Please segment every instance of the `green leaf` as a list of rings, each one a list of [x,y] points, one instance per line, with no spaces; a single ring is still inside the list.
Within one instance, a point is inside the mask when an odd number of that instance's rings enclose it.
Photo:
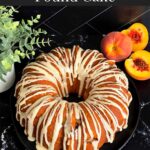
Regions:
[[[35,17],[38,19],[42,18],[41,17],[41,15],[39,14]]]
[[[20,57],[18,55],[14,55],[13,60],[14,58],[14,62],[18,62],[21,63]]]
[[[41,27],[40,29],[39,27],[38,32],[41,33],[42,31]]]
[[[27,44],[25,46],[27,50],[32,51],[33,49],[33,47],[31,45]]]
[[[33,33],[35,37],[38,36],[39,36],[39,32],[38,31],[33,29]]]
[[[29,60],[30,58],[30,57],[28,53],[26,53],[26,56]]]
[[[17,26],[18,28],[19,22],[20,21],[16,21],[12,23],[11,28],[14,30],[16,30]]]
[[[18,9],[17,11],[12,5],[11,7],[12,11],[18,13]]]
[[[25,57],[25,53],[20,53],[21,58],[24,59]]]
[[[43,30],[43,34],[45,34],[46,36],[47,32],[48,31]]]
[[[47,42],[47,43],[50,47],[51,44],[50,43],[51,41],[48,37]]]
[[[25,51],[23,47],[24,45],[24,39],[21,39],[19,42],[19,48],[23,53]]]
[[[30,43],[32,46],[35,42],[35,37],[33,37]]]
[[[31,31],[31,27],[28,26],[28,24],[25,23],[25,21],[22,19],[20,26],[25,31],[24,29],[26,29],[26,30]],[[30,20],[27,21],[27,23],[28,23],[28,21],[30,22]],[[31,24],[33,24],[31,23]],[[30,23],[29,23],[30,24]],[[22,25],[22,26],[21,26]]]
[[[43,38],[42,41],[42,46],[45,46],[45,43]]]
[[[15,50],[15,54],[14,52],[15,55],[20,55],[21,52],[19,50]]]
[[[37,38],[36,40],[36,44],[40,49],[41,47],[39,43],[39,38]]]
[[[32,44],[31,46],[28,42],[28,37],[26,37],[25,40],[24,47],[25,45],[26,49],[31,51],[32,50],[33,50]]]
[[[32,26],[33,24],[34,23],[30,20],[27,20],[28,25]]]
[[[1,61],[2,64],[5,70],[10,71],[12,67],[11,60],[12,59],[10,59],[6,57],[6,58]]]
[[[33,20],[34,23],[38,23],[39,21],[36,19]]]
[[[32,54],[33,57],[35,55],[35,51],[32,51],[31,55]]]

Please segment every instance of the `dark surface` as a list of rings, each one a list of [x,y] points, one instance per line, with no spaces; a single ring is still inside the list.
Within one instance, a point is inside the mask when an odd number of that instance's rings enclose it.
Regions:
[[[63,6],[65,7],[17,7],[20,13],[15,15],[15,19],[18,20],[22,18],[27,18],[38,13],[43,15],[40,23],[36,27],[40,27],[46,29],[48,32],[48,36],[53,40],[52,47],[59,46],[71,46],[74,44],[78,44],[84,48],[100,49],[99,44],[101,39],[103,35],[111,31],[121,30],[127,27],[134,22],[141,22],[145,24],[148,28],[150,33],[150,6],[125,6],[95,7],[69,7]],[[131,139],[128,143],[122,150],[150,150],[150,116],[149,118],[150,110],[150,80],[144,81],[133,81],[137,89],[140,100],[140,104],[141,110],[140,120],[137,128],[134,134]],[[11,119],[11,113],[10,109],[9,100],[11,95],[12,89],[0,94],[0,149],[3,150],[23,150],[25,149],[20,142],[18,138],[14,129],[13,123]],[[27,61],[25,59],[22,64],[16,64],[16,75],[18,78],[18,72],[19,74]],[[52,48],[47,48],[44,50],[48,50]],[[117,65],[122,65],[121,63]],[[149,43],[147,48],[148,50]]]

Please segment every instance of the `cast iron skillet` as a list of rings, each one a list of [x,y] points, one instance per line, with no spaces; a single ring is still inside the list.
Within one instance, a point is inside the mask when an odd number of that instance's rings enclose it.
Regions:
[[[110,144],[108,143],[104,144],[102,148],[99,150],[120,150],[124,147],[126,146],[126,145],[133,135],[139,121],[140,109],[140,104],[138,94],[136,88],[134,84],[130,78],[128,78],[129,80],[129,90],[131,91],[133,98],[133,99],[130,105],[129,110],[130,116],[129,114],[128,128],[122,131],[123,132],[118,132],[116,135],[114,142]],[[35,150],[35,142],[31,142],[29,141],[24,133],[24,129],[20,126],[19,122],[17,122],[15,114],[16,114],[16,110],[15,106],[16,98],[12,95],[14,95],[14,89],[10,98],[10,103],[12,114],[11,112],[12,118],[12,120],[18,137],[21,142],[27,150]]]

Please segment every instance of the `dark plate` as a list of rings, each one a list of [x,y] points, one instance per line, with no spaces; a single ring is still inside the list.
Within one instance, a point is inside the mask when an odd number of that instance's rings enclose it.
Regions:
[[[129,80],[129,90],[131,91],[133,98],[133,99],[130,105],[129,110],[130,116],[129,114],[128,128],[124,130],[121,132],[117,133],[114,142],[111,144],[104,144],[104,146],[100,149],[103,150],[121,150],[126,145],[133,135],[139,121],[140,109],[140,104],[138,94],[134,84],[130,78]],[[16,120],[16,116],[15,115],[16,111],[15,104],[16,100],[13,95],[14,92],[13,91],[10,100],[10,104],[12,113],[12,120],[18,137],[21,142],[27,150],[35,150],[35,142],[32,142],[28,141],[28,140],[25,134],[24,135],[24,130]]]

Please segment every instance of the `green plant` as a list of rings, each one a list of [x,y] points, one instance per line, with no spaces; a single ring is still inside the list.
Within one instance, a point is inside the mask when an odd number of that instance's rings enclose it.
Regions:
[[[50,44],[50,39],[44,40],[44,38],[41,39],[40,36],[42,34],[47,34],[47,32],[46,31],[41,29],[42,28],[37,29],[33,29],[33,25],[39,22],[39,20],[41,16],[39,15],[38,15],[35,17],[31,17],[31,19],[29,20],[14,21],[13,14],[18,12],[14,7],[10,7],[0,6],[0,79],[4,81],[3,76],[4,75],[9,71],[11,70],[12,66],[15,62],[21,62],[21,59],[28,58],[30,58],[35,55],[35,51],[37,47],[41,48],[41,46],[45,46],[45,44],[51,45]]]

